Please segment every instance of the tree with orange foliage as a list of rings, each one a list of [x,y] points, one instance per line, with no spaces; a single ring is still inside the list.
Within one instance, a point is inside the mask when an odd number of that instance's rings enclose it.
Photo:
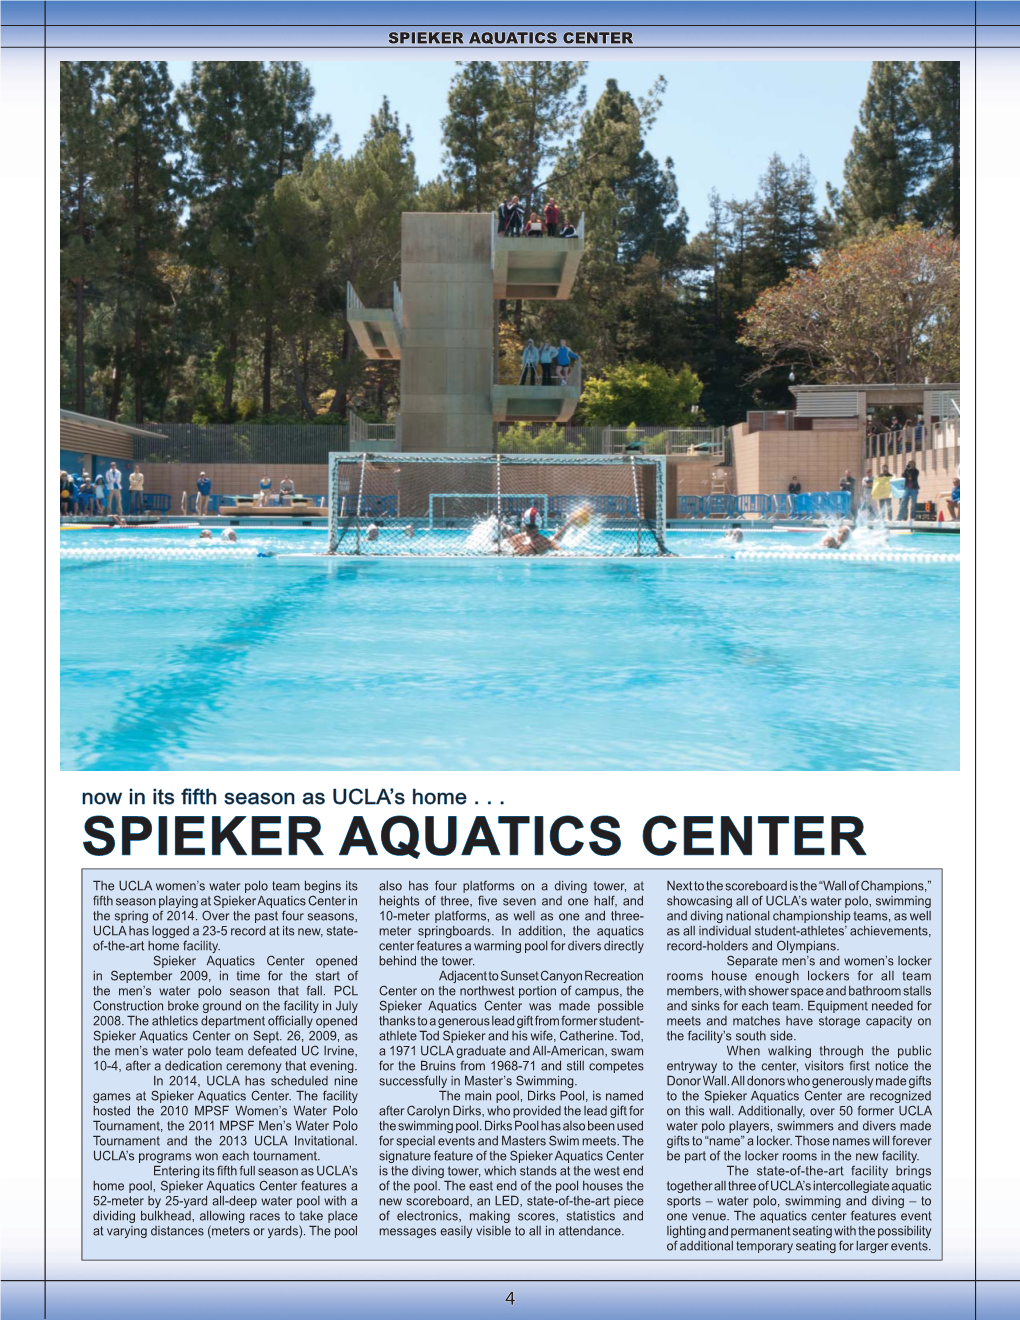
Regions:
[[[960,366],[960,271],[958,242],[941,233],[912,225],[826,253],[814,269],[791,271],[785,281],[763,292],[744,318],[744,332],[739,341],[758,350],[768,367],[787,362],[801,366],[818,382],[870,383],[959,380]]]

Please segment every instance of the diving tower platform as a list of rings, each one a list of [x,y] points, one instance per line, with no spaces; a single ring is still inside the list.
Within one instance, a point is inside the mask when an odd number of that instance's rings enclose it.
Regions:
[[[493,236],[493,274],[494,296],[497,300],[533,299],[566,301],[571,294],[584,248],[584,218],[583,213],[578,223],[576,236],[567,238],[542,236],[538,238]]]
[[[547,385],[493,384],[492,389],[492,412],[494,421],[510,423],[521,422],[547,424],[566,423],[575,411],[581,392],[581,364],[579,360],[572,363],[565,382],[557,380],[555,384]]]
[[[393,305],[391,309],[365,307],[349,280],[347,286],[347,319],[359,346],[369,359],[383,361],[399,360],[401,356],[402,302],[398,285],[393,284]]]
[[[567,422],[575,411],[580,395],[580,385],[525,386],[497,384],[492,386],[492,413],[494,421],[511,423],[520,422],[551,424]]]

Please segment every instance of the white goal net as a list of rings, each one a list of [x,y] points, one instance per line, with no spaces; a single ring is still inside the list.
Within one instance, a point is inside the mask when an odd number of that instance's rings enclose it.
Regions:
[[[329,553],[339,555],[464,557],[553,555],[584,557],[653,556],[665,554],[665,460],[660,457],[629,454],[612,456],[465,454],[344,453],[330,454]]]

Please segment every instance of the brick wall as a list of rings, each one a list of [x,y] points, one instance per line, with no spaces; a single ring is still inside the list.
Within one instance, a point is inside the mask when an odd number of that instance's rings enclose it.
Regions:
[[[196,493],[196,483],[199,473],[204,470],[212,482],[213,494],[249,495],[256,493],[263,471],[268,471],[275,491],[281,479],[288,476],[294,481],[296,492],[311,496],[328,494],[328,468],[326,464],[297,464],[292,467],[272,466],[265,468],[252,464],[139,464],[145,474],[145,492],[168,494],[172,513],[179,512],[182,491],[187,491],[189,498]]]
[[[745,424],[739,424],[733,431],[733,452],[736,494],[784,493],[795,476],[805,492],[836,490],[847,468],[859,479],[862,471],[862,439],[859,431],[833,430],[748,432]]]

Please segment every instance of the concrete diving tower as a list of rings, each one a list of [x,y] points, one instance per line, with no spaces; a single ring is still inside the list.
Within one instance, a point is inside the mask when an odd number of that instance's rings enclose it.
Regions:
[[[369,359],[384,361],[399,360],[401,356],[402,309],[400,292],[397,284],[393,285],[393,309],[375,308],[366,308],[348,280],[347,287],[347,319],[361,349]]]
[[[574,238],[505,239],[497,236],[495,218],[489,213],[442,213],[408,212],[402,215],[400,287],[394,286],[393,309],[365,308],[349,284],[347,318],[361,348],[372,360],[400,360],[401,448],[408,452],[488,453],[492,451],[494,421],[565,422],[574,413],[581,391],[580,363],[574,363],[567,381],[547,386],[498,383],[498,302],[505,298],[564,299],[570,295],[583,249],[583,216]]]

